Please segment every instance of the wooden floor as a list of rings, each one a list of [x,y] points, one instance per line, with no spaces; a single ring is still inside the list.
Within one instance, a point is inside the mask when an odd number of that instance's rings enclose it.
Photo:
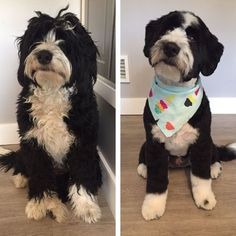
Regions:
[[[144,130],[141,116],[123,116],[121,120],[121,150],[121,171],[122,169],[121,178],[122,184],[121,188],[122,210],[121,208],[122,224],[122,236],[216,236],[236,236],[236,161],[223,163],[223,175],[218,179],[213,181],[213,189],[216,195],[217,201],[217,207],[212,211],[205,211],[196,208],[193,201],[191,194],[188,175],[189,171],[184,169],[180,170],[171,170],[169,173],[169,180],[170,180],[166,212],[163,217],[159,220],[147,222],[141,217],[141,208],[145,193],[145,180],[138,176],[136,171],[138,160],[138,155],[140,147],[144,140]],[[215,143],[220,144],[226,144],[232,142],[236,142],[236,115],[218,115],[213,117],[212,134]]]
[[[50,218],[46,218],[40,221],[27,220],[24,210],[27,202],[27,189],[16,189],[13,185],[10,173],[6,174],[0,171],[0,236],[69,236],[111,236],[115,235],[115,226],[114,219],[110,211],[102,193],[99,193],[99,204],[101,208],[102,212],[102,219],[98,222],[94,224],[88,224],[76,218],[71,214],[71,210],[69,211],[70,213],[66,221],[60,224]],[[9,146],[8,149],[15,149],[15,146]],[[69,204],[67,209],[70,209]]]

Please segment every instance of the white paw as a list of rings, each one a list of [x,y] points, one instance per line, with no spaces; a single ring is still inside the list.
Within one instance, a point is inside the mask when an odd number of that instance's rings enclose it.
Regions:
[[[101,211],[98,205],[98,204],[94,203],[96,202],[91,203],[85,202],[80,205],[76,206],[73,207],[73,211],[76,217],[80,218],[86,222],[87,223],[94,223],[98,221],[101,217]]]
[[[46,202],[46,205],[47,211],[51,212],[53,216],[58,223],[64,222],[66,218],[68,213],[66,206],[56,197],[51,197],[53,198],[47,198],[45,204]]]
[[[207,210],[212,210],[216,205],[216,201],[214,193],[212,191],[206,192],[203,193],[201,189],[196,188],[194,189],[193,187],[192,192],[193,190],[193,195],[195,202],[197,206],[198,207]]]
[[[222,164],[221,166],[220,162],[215,162],[215,163],[211,165],[211,178],[214,179],[218,178],[220,175],[222,171]]]
[[[25,209],[25,213],[26,213],[28,219],[40,220],[41,219],[45,217],[46,217],[46,213],[47,213],[45,205],[41,199],[41,201],[33,199],[31,199],[27,204]]]
[[[168,191],[165,192],[161,194],[146,194],[142,207],[142,215],[145,220],[151,220],[160,218],[164,213],[165,211],[167,195]]]
[[[91,194],[88,194],[86,190],[81,186],[80,185],[79,192],[76,185],[77,184],[75,184],[70,187],[69,194],[69,198],[70,198],[74,214],[79,218],[83,220],[88,223],[94,223],[98,221],[101,217],[101,212],[100,208],[97,203],[96,197]]]
[[[28,219],[40,220],[41,219],[45,217],[46,217],[47,213],[50,212],[55,220],[60,223],[64,221],[67,215],[67,209],[65,205],[55,196],[50,197],[45,194],[44,193],[44,197],[40,200],[31,199],[27,204],[26,207],[25,212],[27,216]]]
[[[236,143],[232,143],[228,145],[227,148],[229,148],[233,150],[234,151],[236,151]]]
[[[12,176],[13,182],[16,188],[22,188],[26,187],[27,183],[28,183],[28,179],[23,175],[22,176],[19,172],[19,174],[15,175]]]
[[[144,178],[146,179],[147,177],[147,168],[145,164],[142,163],[138,165],[137,170],[138,174]]]
[[[192,189],[193,197],[198,208],[201,208],[207,210],[211,210],[215,207],[217,200],[216,202],[215,196],[211,188],[211,179],[205,180],[207,179],[202,179],[198,177],[194,176],[191,172],[191,177]]]
[[[5,155],[10,153],[13,151],[0,147],[0,156],[3,155]]]

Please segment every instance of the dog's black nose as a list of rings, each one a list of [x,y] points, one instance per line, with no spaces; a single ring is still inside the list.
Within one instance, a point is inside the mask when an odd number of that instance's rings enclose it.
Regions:
[[[36,54],[38,60],[40,64],[45,65],[50,63],[52,59],[53,56],[51,52],[47,50],[42,50],[38,52],[37,55]]]
[[[166,42],[168,43],[165,43],[163,50],[166,56],[169,57],[173,57],[177,55],[178,55],[178,54],[180,50],[179,46],[175,43],[171,42]]]

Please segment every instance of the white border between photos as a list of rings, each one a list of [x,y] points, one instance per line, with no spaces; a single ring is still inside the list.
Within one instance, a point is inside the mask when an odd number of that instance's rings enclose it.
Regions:
[[[120,150],[120,131],[121,133],[120,124],[120,78],[120,63],[119,65],[120,57],[120,1],[118,0],[115,5],[116,10],[115,12],[116,16],[115,18],[116,38],[116,74],[116,123],[116,174],[116,215],[115,219],[116,219],[115,225],[116,229],[116,234],[114,235],[118,236],[121,235],[121,199],[120,195],[121,191],[121,167],[120,169],[121,164],[120,159],[121,161]]]

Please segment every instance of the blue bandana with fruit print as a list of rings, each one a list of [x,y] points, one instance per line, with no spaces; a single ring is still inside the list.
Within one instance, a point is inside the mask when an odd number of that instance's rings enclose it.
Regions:
[[[186,124],[197,111],[201,103],[203,95],[203,88],[200,79],[191,87],[179,87],[166,85],[159,80],[157,76],[154,79],[152,86],[149,93],[148,100],[149,107],[154,118],[158,126],[166,137],[170,137],[180,130],[184,124]]]

